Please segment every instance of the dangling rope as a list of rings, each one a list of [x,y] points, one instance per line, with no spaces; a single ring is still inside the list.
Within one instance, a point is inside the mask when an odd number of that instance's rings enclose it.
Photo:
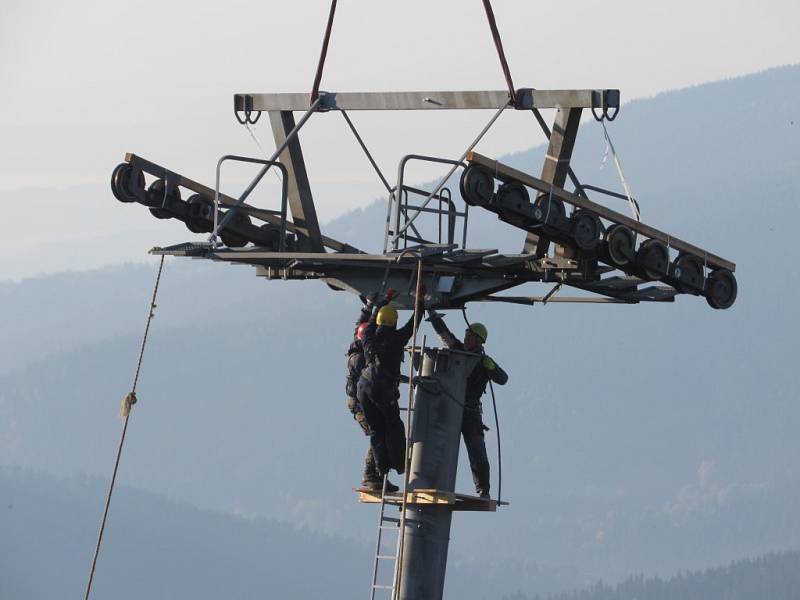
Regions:
[[[110,484],[107,495],[99,532],[86,589],[84,600],[88,600],[91,590],[97,562],[109,510],[110,503],[113,492],[129,421],[132,406],[137,402],[136,389],[141,370],[142,363],[151,323],[156,307],[156,299],[164,263],[164,256],[162,254],[150,305],[149,314],[146,324],[131,390],[123,399],[120,409],[120,416],[124,418],[124,423],[118,447]]]
[[[637,221],[640,221],[640,213],[638,205],[634,199],[626,179],[623,172],[621,164],[605,124],[605,120],[599,121],[602,125],[604,137],[606,144],[602,165],[606,164],[610,150],[617,172],[624,189],[632,214]]]
[[[497,505],[500,507],[502,495],[502,468],[501,443],[499,425],[499,419],[497,410],[495,393],[491,379],[488,381],[492,398],[497,444],[498,468],[498,488]],[[462,307],[462,314],[468,329],[472,327],[466,315],[466,309]]]
[[[509,90],[510,100],[512,105],[516,105],[516,93],[508,65],[503,48],[502,41],[497,26],[490,0],[483,0],[483,3],[491,31],[492,36],[497,50],[504,76]]]
[[[319,88],[321,81],[324,65],[326,58],[337,2],[337,0],[332,0],[326,29],[317,69],[311,92],[310,103],[312,104],[319,98]]]

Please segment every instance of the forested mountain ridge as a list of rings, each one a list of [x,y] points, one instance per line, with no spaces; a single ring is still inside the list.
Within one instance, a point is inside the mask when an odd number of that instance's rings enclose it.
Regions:
[[[600,582],[588,589],[545,596],[535,595],[530,600],[767,600],[795,600],[800,597],[800,551],[787,551],[756,558],[736,561],[727,566],[678,574],[668,578],[636,576],[615,585],[607,585]],[[528,596],[518,594],[509,596],[504,600],[528,600]]]

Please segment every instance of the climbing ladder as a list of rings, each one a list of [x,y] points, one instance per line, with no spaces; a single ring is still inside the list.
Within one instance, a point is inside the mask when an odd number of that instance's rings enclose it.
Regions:
[[[384,475],[381,497],[375,556],[370,594],[370,600],[375,600],[378,590],[390,590],[391,598],[395,598],[397,575],[399,571],[398,562],[402,536],[401,531],[402,518],[386,516],[385,511],[387,503],[386,487],[389,475]],[[378,583],[381,561],[394,561],[391,585]],[[393,531],[397,534],[395,554],[385,554],[382,547],[384,531]]]
[[[412,345],[410,350],[411,358],[409,381],[409,404],[407,408],[405,466],[402,486],[399,492],[390,495],[385,492],[389,475],[384,475],[380,499],[380,507],[376,546],[370,595],[370,600],[375,600],[377,590],[390,590],[392,600],[397,599],[401,575],[401,565],[403,549],[403,532],[406,521],[406,510],[409,499],[416,502],[416,494],[408,492],[409,472],[413,452],[412,435],[413,392],[414,382],[414,356],[417,349]],[[378,584],[381,561],[393,561],[392,585]],[[394,554],[385,554],[383,550],[383,531],[394,531],[397,535]],[[387,503],[399,506],[400,516],[395,517],[386,516],[385,511]]]

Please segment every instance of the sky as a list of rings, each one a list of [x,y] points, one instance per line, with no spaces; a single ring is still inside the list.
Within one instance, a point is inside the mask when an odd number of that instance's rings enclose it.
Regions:
[[[18,205],[21,191],[51,187],[54,203],[82,184],[106,185],[112,169],[129,150],[202,182],[213,184],[215,160],[227,153],[261,155],[261,150],[232,114],[232,94],[242,92],[310,91],[329,7],[328,0],[244,2],[77,0],[67,3],[30,0],[4,0],[0,5],[0,202],[7,217],[27,218]],[[615,2],[494,0],[493,5],[516,87],[548,88],[619,88],[626,100],[800,61],[800,4],[795,0],[650,2],[619,0]],[[505,84],[480,1],[453,0],[388,2],[369,0],[339,1],[322,88],[331,91],[365,90],[504,89]],[[374,200],[383,190],[340,117],[333,113],[315,116],[301,134],[319,215],[324,221]],[[491,116],[485,110],[429,113],[359,113],[351,116],[383,169],[393,181],[399,157],[411,152],[457,157]],[[478,148],[487,155],[500,155],[528,148],[544,141],[529,113],[507,111]],[[114,213],[110,210],[70,225],[71,237],[85,241],[113,230]],[[267,154],[275,147],[265,118],[253,132]],[[231,194],[249,173],[231,168],[222,176]],[[419,169],[409,178],[426,181],[438,173]],[[34,231],[15,234],[23,241],[37,243]],[[45,233],[64,226],[64,221],[41,224]]]

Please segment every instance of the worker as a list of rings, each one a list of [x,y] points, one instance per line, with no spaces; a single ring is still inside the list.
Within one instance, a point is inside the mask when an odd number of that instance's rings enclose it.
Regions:
[[[399,412],[399,385],[401,378],[401,364],[404,358],[405,348],[424,311],[423,305],[424,291],[417,297],[415,313],[403,327],[397,328],[398,312],[389,302],[397,295],[391,287],[384,298],[376,307],[365,330],[362,342],[366,364],[357,386],[357,398],[363,409],[370,431],[370,441],[379,476],[375,478],[365,471],[364,475],[365,485],[376,490],[382,490],[384,478],[392,468],[399,474],[403,474],[405,467],[405,428]],[[386,492],[397,492],[397,487],[386,480]]]
[[[372,311],[375,295],[364,299],[365,303],[362,307],[359,317],[356,323],[353,339],[348,349],[347,354],[346,393],[347,398],[346,403],[348,409],[366,437],[370,435],[370,429],[360,403],[357,398],[357,385],[365,364],[363,348],[363,336],[368,324]],[[367,485],[380,478],[375,461],[371,445],[369,445],[365,459],[364,475],[362,484]]]
[[[484,345],[488,337],[488,331],[485,325],[477,322],[470,324],[465,332],[463,344],[452,334],[445,324],[442,315],[429,309],[429,320],[444,345],[448,348],[479,354],[481,359],[467,377],[462,428],[462,434],[467,450],[476,492],[481,498],[489,498],[490,484],[490,467],[485,445],[484,434],[489,429],[483,424],[481,396],[485,393],[487,384],[490,380],[500,385],[505,385],[508,380],[508,375],[492,358],[485,354]]]

